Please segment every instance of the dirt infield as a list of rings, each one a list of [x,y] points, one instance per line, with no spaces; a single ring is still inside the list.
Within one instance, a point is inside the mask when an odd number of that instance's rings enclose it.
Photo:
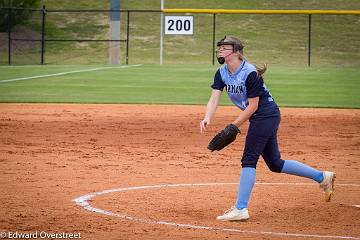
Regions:
[[[0,104],[0,170],[1,174],[0,215],[0,232],[10,233],[80,233],[82,239],[292,239],[339,239],[345,237],[360,239],[360,208],[353,207],[360,204],[360,110],[310,109],[281,109],[282,115],[279,137],[282,158],[298,160],[320,169],[332,170],[337,173],[336,193],[332,202],[325,203],[319,187],[310,180],[284,174],[271,173],[261,158],[257,170],[257,182],[251,200],[249,221],[224,223],[216,221],[215,217],[231,206],[235,202],[240,169],[240,162],[247,125],[242,128],[243,133],[232,145],[220,152],[210,153],[206,148],[209,139],[219,130],[236,117],[238,110],[234,107],[220,107],[208,132],[202,136],[199,132],[199,124],[204,112],[204,106],[107,105],[20,104]],[[115,191],[95,196],[88,200],[91,207],[105,211],[101,213],[90,212],[72,201],[91,192],[98,192],[111,189]],[[190,184],[186,185],[155,187],[168,184]],[[139,186],[150,186],[142,189],[132,189]],[[195,185],[200,183],[209,183],[209,185]]]

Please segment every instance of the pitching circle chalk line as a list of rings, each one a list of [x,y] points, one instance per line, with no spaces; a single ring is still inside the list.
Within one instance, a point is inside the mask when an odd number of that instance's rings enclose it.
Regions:
[[[110,189],[97,192],[93,192],[79,197],[72,200],[76,203],[76,204],[89,211],[97,213],[133,221],[140,222],[148,224],[157,225],[163,225],[176,227],[181,228],[201,229],[206,230],[229,232],[240,233],[263,235],[284,236],[289,237],[322,238],[345,239],[355,239],[360,240],[360,237],[346,236],[317,235],[313,234],[305,234],[295,233],[281,232],[259,231],[245,230],[204,226],[187,224],[179,223],[157,220],[153,220],[142,218],[137,217],[129,216],[125,214],[114,213],[110,211],[105,210],[93,207],[90,205],[89,200],[97,196],[117,192],[122,192],[135,190],[154,189],[176,187],[184,187],[205,186],[228,185],[236,185],[239,183],[196,183],[192,184],[166,184],[162,185],[142,186],[126,187],[122,188]],[[301,185],[299,186],[308,185],[315,185],[311,183],[256,183],[256,185]],[[337,184],[337,186],[360,187],[360,184]]]

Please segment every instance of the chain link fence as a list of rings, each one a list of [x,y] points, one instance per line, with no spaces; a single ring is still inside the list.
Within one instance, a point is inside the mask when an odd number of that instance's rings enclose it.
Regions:
[[[250,14],[189,14],[194,16],[194,35],[164,35],[164,64],[214,64],[214,42],[226,35],[234,35],[241,38],[245,46],[245,55],[251,62],[285,66],[307,66],[311,62],[311,66],[339,66],[360,67],[360,15],[272,15]],[[20,11],[31,11],[32,15],[31,19],[25,23],[8,28],[5,32],[0,33],[0,65],[51,64],[107,64],[109,59],[108,54],[110,29],[109,24],[109,10],[48,10],[44,7],[43,9],[29,9],[1,8],[1,14],[16,14]],[[119,39],[121,64],[158,64],[160,51],[160,10],[121,10],[121,34]],[[168,15],[190,15],[186,14],[165,14]]]

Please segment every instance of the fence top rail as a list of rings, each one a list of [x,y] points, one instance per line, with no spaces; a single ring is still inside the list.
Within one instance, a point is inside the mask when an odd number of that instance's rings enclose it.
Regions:
[[[110,9],[46,9],[44,5],[44,8],[37,9],[29,8],[7,7],[1,7],[0,9],[26,10],[31,11],[36,11],[57,12],[118,12],[152,12],[175,13],[193,13],[216,14],[282,14],[280,15],[289,14],[302,14],[307,15],[311,14],[326,15],[360,15],[360,10],[268,10],[246,9],[165,9],[161,10],[127,9],[114,10]]]
[[[120,10],[112,9],[56,9],[38,8],[40,9],[29,8],[9,7],[0,7],[0,9],[4,9],[9,10],[9,9],[16,10],[35,11],[41,11],[46,10],[46,12],[75,12],[73,13],[82,12],[163,12],[160,10],[152,10],[132,9],[118,9]]]
[[[47,9],[47,12],[83,12],[146,12],[161,12],[161,10],[141,10],[123,9],[116,10],[112,9]]]
[[[0,7],[0,10],[10,10],[8,9],[14,10],[18,10],[22,11],[20,10],[29,11],[43,11],[43,8],[36,8],[38,9],[32,8],[28,8],[12,7]]]
[[[250,10],[242,9],[163,9],[164,14],[165,13],[197,13],[220,14],[303,14],[310,15],[308,14],[333,15],[360,15],[360,10],[254,10],[248,9]]]

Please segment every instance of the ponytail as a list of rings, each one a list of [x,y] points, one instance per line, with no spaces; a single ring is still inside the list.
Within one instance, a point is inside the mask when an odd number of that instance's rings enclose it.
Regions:
[[[264,74],[267,69],[267,64],[264,63],[260,65],[255,65],[255,67],[257,71],[259,76],[262,76]]]

